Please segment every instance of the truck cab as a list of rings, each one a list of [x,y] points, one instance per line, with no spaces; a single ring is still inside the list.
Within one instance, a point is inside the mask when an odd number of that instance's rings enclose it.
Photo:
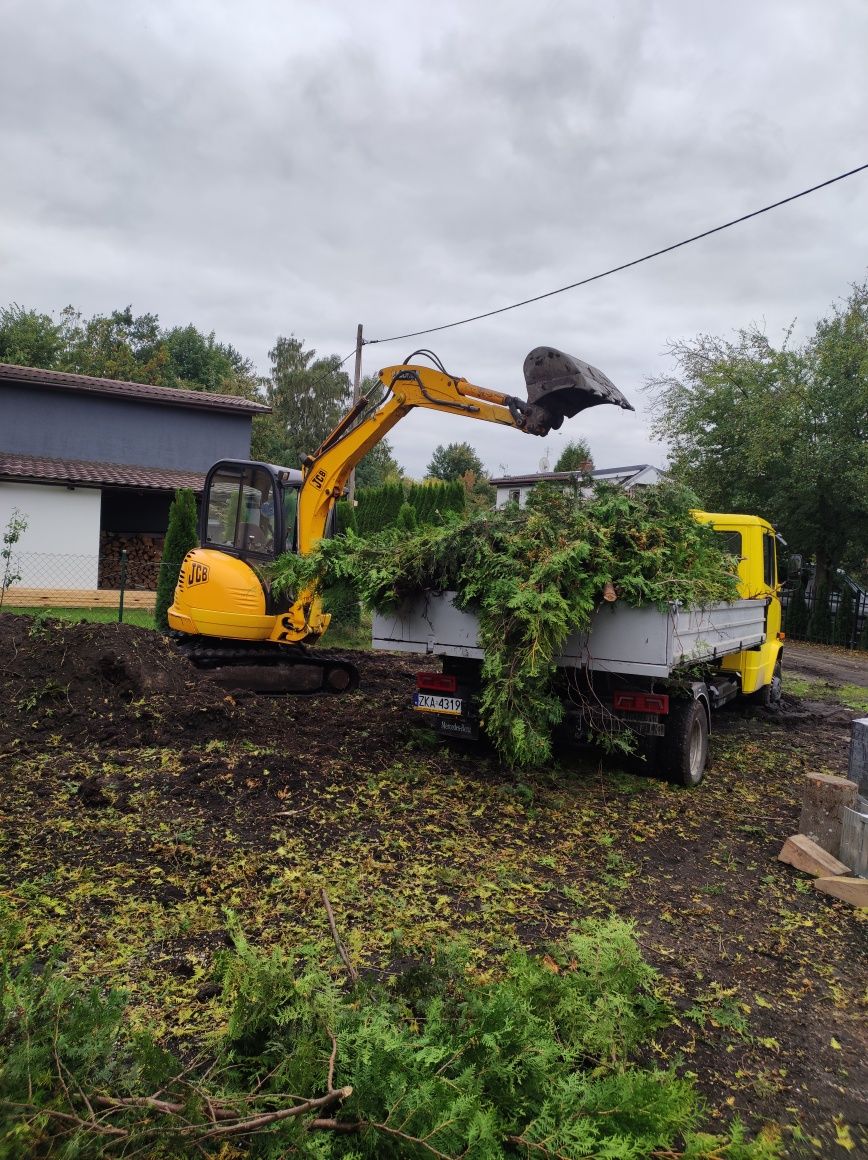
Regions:
[[[780,695],[780,660],[783,640],[781,608],[777,568],[776,535],[773,526],[762,518],[750,515],[711,513],[696,510],[693,515],[700,522],[709,524],[723,540],[725,549],[738,558],[739,594],[742,599],[762,599],[766,602],[765,625],[765,638],[762,644],[724,657],[721,663],[722,670],[739,674],[741,695],[750,696],[768,690],[767,700],[776,701]]]

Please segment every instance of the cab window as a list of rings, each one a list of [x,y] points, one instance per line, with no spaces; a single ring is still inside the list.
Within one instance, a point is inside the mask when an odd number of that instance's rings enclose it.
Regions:
[[[718,546],[727,553],[734,556],[737,560],[741,560],[743,554],[742,533],[734,530],[716,530],[715,533],[718,539]]]
[[[207,541],[217,546],[233,548],[240,552],[273,555],[275,518],[274,486],[270,473],[261,468],[245,467],[234,468],[226,466],[212,477],[207,502]]]
[[[769,588],[774,588],[777,582],[776,569],[776,557],[774,536],[766,532],[763,536],[764,584]]]
[[[283,496],[285,539],[284,551],[293,553],[296,549],[296,527],[299,493],[300,489],[284,485]]]

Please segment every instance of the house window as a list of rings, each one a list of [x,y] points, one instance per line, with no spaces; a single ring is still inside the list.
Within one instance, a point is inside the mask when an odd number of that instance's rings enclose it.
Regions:
[[[508,495],[509,502],[520,503],[521,494],[520,489],[516,488],[514,489],[510,489]]]

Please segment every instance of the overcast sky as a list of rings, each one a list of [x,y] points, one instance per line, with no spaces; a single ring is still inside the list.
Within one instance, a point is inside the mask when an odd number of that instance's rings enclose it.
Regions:
[[[554,288],[643,254],[868,161],[868,5],[862,0],[731,0],[725,5],[683,0],[625,2],[341,0],[153,0],[140,4],[104,0],[2,0],[0,7],[0,300],[56,312],[69,302],[88,314],[131,304],[171,325],[190,322],[232,343],[265,371],[274,336],[293,332],[322,353],[351,351],[359,320],[370,338],[433,326]],[[397,458],[412,474],[421,475],[437,442],[471,440],[491,472],[535,470],[573,434],[588,437],[598,466],[665,461],[665,449],[650,442],[644,380],[667,369],[667,341],[763,320],[773,341],[794,318],[806,334],[868,266],[868,172],[771,214],[651,263],[521,310],[421,340],[365,348],[364,373],[401,361],[417,344],[433,346],[450,370],[483,385],[523,394],[523,357],[535,345],[552,344],[601,367],[637,407],[635,415],[606,406],[578,416],[543,441],[487,425],[416,413],[392,433]]]

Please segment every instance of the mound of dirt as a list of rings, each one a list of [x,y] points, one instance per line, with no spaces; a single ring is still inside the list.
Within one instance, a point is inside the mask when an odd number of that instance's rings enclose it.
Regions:
[[[347,697],[261,696],[249,691],[228,691],[208,679],[207,671],[195,669],[166,638],[153,631],[123,624],[40,622],[23,615],[0,614],[0,698],[7,710],[0,717],[0,749],[11,741],[27,748],[44,735],[96,742],[115,750],[130,745],[178,745],[243,737],[252,744],[285,745],[287,752],[313,760],[330,757],[361,736],[389,753],[399,742],[401,711],[409,703],[416,669],[432,664],[427,658],[405,658],[389,654],[355,653],[350,656],[361,672],[359,693]],[[348,655],[331,649],[316,650],[323,657]]]
[[[121,722],[136,735],[170,702],[185,720],[189,713],[222,712],[227,703],[225,692],[202,678],[162,635],[126,624],[67,623],[59,621],[39,622],[22,615],[0,614],[0,682],[8,709],[1,728],[20,734],[23,718],[33,731],[98,734],[108,740]]]

